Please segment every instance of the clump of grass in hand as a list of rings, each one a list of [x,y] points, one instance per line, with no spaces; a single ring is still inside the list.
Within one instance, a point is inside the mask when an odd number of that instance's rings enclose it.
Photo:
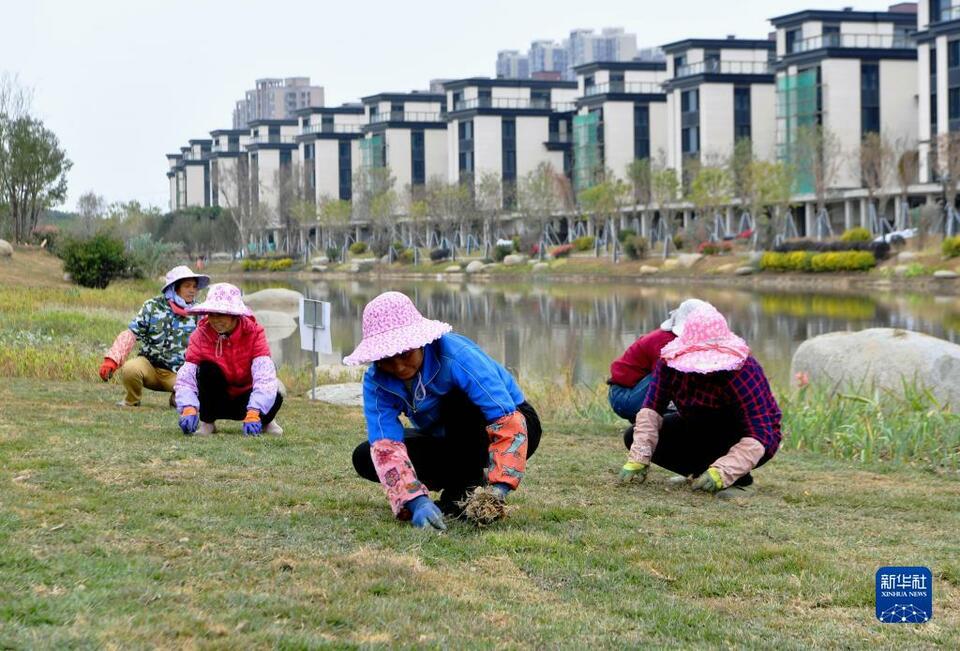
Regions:
[[[480,527],[485,527],[507,516],[507,508],[504,502],[490,487],[480,486],[470,493],[466,499],[456,504],[464,509],[464,516],[471,522]]]

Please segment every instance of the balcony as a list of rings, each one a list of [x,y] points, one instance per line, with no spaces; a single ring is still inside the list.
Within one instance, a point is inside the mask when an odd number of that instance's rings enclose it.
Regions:
[[[396,111],[391,112],[372,114],[369,119],[370,124],[377,124],[389,122],[439,122],[443,121],[443,116],[438,112],[412,112],[406,111],[402,112]]]
[[[852,34],[828,33],[794,41],[788,54],[797,54],[825,48],[887,49],[910,49],[915,46],[907,36],[898,34]]]
[[[251,137],[249,144],[296,144],[296,137],[291,135],[260,135]]]
[[[223,145],[217,144],[213,145],[212,150],[213,153],[236,152],[241,151],[241,146],[237,143],[229,143],[231,144]]]
[[[348,134],[357,134],[362,133],[363,125],[357,124],[315,124],[304,127],[303,134],[325,133]]]
[[[575,102],[551,102],[547,99],[535,98],[504,98],[478,97],[455,102],[453,110],[458,111],[477,109],[531,110],[550,110],[558,112],[571,111],[575,110]]]
[[[569,145],[573,143],[573,133],[569,131],[567,132],[549,132],[548,139],[545,144],[551,146]]]
[[[635,82],[613,81],[611,82],[592,85],[584,88],[584,96],[586,97],[611,93],[638,94],[663,94],[663,89],[661,83],[651,82]]]
[[[756,75],[772,74],[769,63],[765,61],[728,61],[712,59],[680,66],[676,69],[674,78],[678,78],[704,74]]]
[[[207,160],[209,157],[209,155],[205,153],[198,154],[188,151],[183,153],[182,158],[183,161],[198,161]]]
[[[949,7],[941,8],[939,20],[930,20],[930,24],[935,24],[960,19],[960,6],[953,6]]]

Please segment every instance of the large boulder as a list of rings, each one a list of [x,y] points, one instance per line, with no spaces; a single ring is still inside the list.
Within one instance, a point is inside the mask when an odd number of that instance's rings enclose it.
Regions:
[[[690,269],[700,260],[705,256],[699,253],[682,253],[677,256],[677,261],[680,267],[686,269]]]
[[[329,264],[329,258],[326,256],[318,256],[311,259],[311,265],[325,265]]]
[[[640,275],[650,275],[658,273],[658,268],[653,266],[647,265],[642,265],[639,270]]]
[[[453,264],[446,267],[444,271],[446,273],[461,273],[463,270],[461,266],[457,264]]]
[[[532,271],[536,273],[542,273],[548,271],[550,267],[548,263],[544,262],[538,262],[532,265]]]
[[[819,383],[840,390],[877,387],[899,395],[903,394],[904,384],[929,389],[942,405],[950,405],[954,411],[960,411],[960,345],[912,331],[888,328],[873,328],[857,332],[838,332],[821,335],[803,342],[798,348],[792,360],[791,375],[806,374],[810,382]]]
[[[0,239],[0,257],[12,257],[14,251],[12,245],[8,242],[6,240]]]
[[[504,257],[503,262],[504,266],[515,266],[523,264],[527,261],[527,257],[522,254],[511,254]]]
[[[479,260],[473,260],[466,266],[465,271],[466,273],[471,274],[481,272],[484,268],[484,263]]]
[[[362,383],[350,383],[327,385],[322,385],[315,388],[307,393],[307,398],[341,406],[359,407],[363,405],[363,392]]]
[[[243,301],[253,312],[272,311],[299,314],[299,304],[303,296],[300,292],[283,288],[269,288],[243,296]]]
[[[292,335],[297,329],[297,322],[289,312],[266,310],[258,310],[254,312],[254,316],[264,329],[266,337],[271,342],[283,340]]]

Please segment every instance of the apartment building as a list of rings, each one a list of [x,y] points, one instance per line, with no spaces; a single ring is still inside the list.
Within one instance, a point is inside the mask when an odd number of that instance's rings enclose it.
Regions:
[[[382,93],[362,98],[366,121],[363,131],[364,137],[360,144],[361,151],[360,172],[388,167],[394,179],[394,189],[399,197],[403,198],[423,187],[430,177],[447,178],[447,126],[443,112],[445,97],[441,94],[414,91],[409,93]],[[401,199],[398,212],[405,213],[407,202]]]
[[[168,208],[170,212],[174,212],[180,208],[182,204],[182,196],[185,189],[181,189],[184,187],[182,159],[182,153],[171,153],[165,155],[168,163],[168,170],[166,174],[168,181],[169,196],[168,203]]]
[[[360,144],[366,119],[364,107],[359,104],[346,104],[339,107],[301,109],[297,114],[300,121],[300,134],[297,139],[304,180],[305,195],[317,204],[327,200],[352,200],[352,194],[354,169],[360,165]]]
[[[236,102],[233,117],[233,129],[246,128],[249,124],[257,120],[290,119],[294,117],[297,110],[308,107],[324,105],[324,87],[311,85],[309,77],[293,77],[289,78],[266,78],[256,80],[254,89],[246,91],[244,98]]]
[[[770,19],[776,30],[777,143],[779,156],[785,160],[793,159],[801,127],[819,125],[834,137],[843,162],[837,165],[830,187],[837,189],[862,187],[858,164],[861,140],[869,133],[879,133],[892,142],[913,148],[918,135],[917,98],[917,50],[909,34],[917,24],[916,5],[908,4],[888,12],[840,11],[802,11]],[[812,177],[808,174],[797,189],[801,193],[813,191]],[[929,62],[929,48],[925,48],[925,61]]]
[[[665,62],[633,61],[629,62],[595,62],[577,66],[577,110],[572,122],[574,164],[572,177],[576,191],[590,187],[604,170],[610,170],[621,179],[625,179],[627,167],[635,160],[652,158],[665,153],[669,145],[667,134],[667,110],[666,97],[662,85],[667,76],[667,67]]]
[[[282,120],[257,120],[249,124],[249,140],[245,146],[249,173],[250,206],[252,211],[257,214],[272,228],[278,228],[286,211],[296,194],[300,177],[297,173],[300,164],[298,138],[300,127],[299,119]]]
[[[529,51],[529,68],[531,76],[541,73],[557,73],[561,79],[566,78],[569,67],[569,53],[567,47],[552,40],[538,40],[532,42]]]
[[[516,50],[503,50],[498,52],[497,56],[496,73],[497,78],[518,79],[526,79],[530,78],[530,62],[528,54],[523,54]]]
[[[729,36],[725,39],[689,39],[661,46],[666,56],[667,80],[664,84],[667,100],[667,135],[666,163],[684,179],[685,161],[694,160],[704,164],[719,164],[730,156],[737,140],[749,137],[755,157],[770,160],[775,158],[775,101],[774,78],[770,63],[775,47],[773,41],[742,39]]]
[[[919,4],[917,14],[917,31],[914,35],[917,47],[918,108],[917,117],[917,127],[919,146],[920,182],[931,183],[937,180],[936,137],[960,130],[960,6],[951,0],[922,0]]]
[[[228,209],[239,209],[241,202],[249,201],[248,184],[249,172],[247,166],[247,154],[245,148],[250,139],[250,129],[220,129],[209,132],[213,143],[209,158],[211,197],[210,195],[210,205]]]
[[[190,139],[187,147],[182,147],[178,165],[180,172],[177,178],[180,192],[177,204],[177,208],[200,207],[210,206],[210,180],[209,159],[212,143],[211,139]]]
[[[448,181],[470,183],[475,189],[486,173],[494,173],[500,178],[503,209],[510,210],[516,207],[518,182],[543,162],[550,163],[557,171],[570,172],[571,121],[577,92],[575,82],[476,78],[467,78],[446,83],[447,151]]]

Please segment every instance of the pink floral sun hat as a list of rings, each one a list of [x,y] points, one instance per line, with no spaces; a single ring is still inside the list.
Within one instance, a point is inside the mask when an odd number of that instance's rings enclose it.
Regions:
[[[739,370],[750,354],[750,349],[744,340],[732,333],[723,315],[711,305],[698,307],[688,315],[681,334],[661,349],[661,355],[667,366],[684,373],[710,373],[718,371]]]
[[[353,353],[343,359],[344,365],[359,365],[373,362],[424,346],[452,330],[450,324],[424,318],[408,297],[400,292],[389,291],[379,295],[369,302],[364,309],[362,321],[362,340]]]
[[[244,304],[241,297],[241,289],[229,283],[217,283],[210,286],[204,302],[188,308],[188,312],[192,314],[223,314],[237,316],[248,316],[253,313]]]

